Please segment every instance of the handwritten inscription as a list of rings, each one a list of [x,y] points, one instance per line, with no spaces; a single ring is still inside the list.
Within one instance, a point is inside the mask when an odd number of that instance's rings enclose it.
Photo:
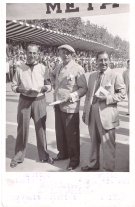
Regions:
[[[124,189],[128,189],[130,182],[127,176],[121,177],[121,174],[105,173],[92,173],[86,174],[90,176],[84,176],[84,173],[79,173],[76,177],[75,174],[66,173],[66,174],[59,176],[53,173],[48,173],[38,172],[36,173],[22,173],[22,176],[13,177],[13,178],[6,179],[7,185],[11,187],[15,187],[19,190],[14,195],[13,191],[11,195],[8,199],[16,203],[21,202],[28,202],[32,201],[37,202],[47,202],[52,201],[50,202],[59,201],[71,201],[75,202],[81,201],[79,202],[85,201],[84,204],[88,204],[90,199],[92,200],[96,200],[98,195],[98,199],[102,202],[113,202],[115,204],[119,203],[120,205],[128,194],[124,192]]]

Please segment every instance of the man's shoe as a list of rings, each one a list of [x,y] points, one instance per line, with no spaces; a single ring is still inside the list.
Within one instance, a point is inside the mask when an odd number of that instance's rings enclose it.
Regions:
[[[50,157],[46,160],[41,160],[42,163],[46,163],[53,164],[54,162],[53,158]]]
[[[10,167],[13,168],[17,166],[18,164],[18,162],[14,160],[11,160]]]
[[[88,166],[84,166],[86,167],[82,167],[81,170],[82,172],[86,172],[99,170],[99,168],[92,168]]]
[[[80,163],[73,165],[68,164],[70,165],[67,166],[67,171],[71,171],[75,169],[79,164]]]
[[[57,156],[54,158],[53,159],[54,161],[65,160],[65,159],[69,159],[69,157],[61,158]]]

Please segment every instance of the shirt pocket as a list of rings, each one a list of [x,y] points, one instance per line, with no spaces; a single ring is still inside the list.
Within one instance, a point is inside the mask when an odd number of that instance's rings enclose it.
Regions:
[[[67,79],[67,84],[70,85],[76,85],[76,77],[72,77],[74,78]]]

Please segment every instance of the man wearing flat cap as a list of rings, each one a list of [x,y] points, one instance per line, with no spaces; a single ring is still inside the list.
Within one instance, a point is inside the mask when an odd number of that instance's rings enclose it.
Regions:
[[[72,56],[75,51],[70,45],[63,45],[59,47],[58,46],[59,54],[62,60],[62,63],[58,65],[54,71],[53,71],[52,76],[55,80],[54,83],[54,101],[60,100],[62,103],[55,105],[55,124],[56,136],[57,148],[59,152],[54,159],[56,161],[62,160],[70,158],[69,166],[68,164],[67,168],[68,172],[74,169],[79,165],[80,159],[80,141],[79,120],[79,116],[80,98],[86,94],[87,90],[87,84],[83,68],[75,62],[73,60]]]

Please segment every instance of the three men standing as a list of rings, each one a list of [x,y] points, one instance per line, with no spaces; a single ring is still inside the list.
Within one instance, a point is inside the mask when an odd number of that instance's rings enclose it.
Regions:
[[[100,167],[99,159],[100,151],[100,145],[102,142],[103,152],[103,171],[114,171],[115,163],[115,129],[119,124],[117,105],[117,102],[122,101],[125,97],[125,85],[122,76],[109,68],[109,55],[105,52],[98,53],[97,60],[98,71],[90,73],[87,91],[87,82],[84,73],[84,69],[72,60],[72,55],[75,51],[70,45],[63,45],[59,47],[59,54],[63,62],[57,66],[51,75],[54,82],[54,101],[60,101],[60,103],[55,105],[55,124],[57,148],[59,152],[54,159],[50,158],[47,152],[46,131],[46,102],[44,93],[51,90],[50,84],[47,80],[49,77],[48,70],[44,68],[44,66],[36,62],[38,51],[37,45],[29,45],[27,49],[27,63],[20,66],[16,71],[12,85],[12,90],[20,94],[17,119],[18,123],[17,137],[15,151],[15,155],[10,164],[11,167],[16,167],[19,162],[23,162],[25,155],[28,138],[29,124],[31,116],[34,120],[37,139],[37,144],[39,157],[42,162],[46,162],[53,163],[53,160],[57,161],[71,158],[67,169],[69,171],[74,169],[79,165],[80,159],[80,141],[79,116],[80,98],[86,94],[84,109],[82,118],[84,123],[88,125],[91,141],[89,166],[82,167],[81,171],[85,172],[99,169]],[[102,93],[96,94],[101,85],[108,93],[107,95],[103,95]]]
[[[18,164],[23,162],[25,157],[27,143],[28,141],[29,126],[30,118],[32,117],[34,121],[36,133],[38,153],[40,158],[41,162],[46,162],[53,163],[53,159],[49,157],[47,150],[46,131],[46,103],[45,92],[51,91],[51,86],[48,80],[49,74],[48,70],[42,65],[37,62],[38,48],[35,44],[30,44],[27,48],[27,63],[19,66],[21,67],[17,67],[16,72],[14,76],[12,86],[12,90],[16,93],[20,93],[19,104],[18,103],[17,123],[18,121],[17,136],[15,150],[15,155],[10,164],[12,168],[17,166]]]
[[[122,101],[125,97],[125,87],[123,79],[121,74],[117,73],[109,68],[109,55],[105,52],[101,52],[97,54],[97,61],[98,71],[91,73],[89,77],[88,90],[86,96],[82,119],[83,119],[84,123],[88,125],[91,140],[90,153],[89,161],[89,165],[81,168],[81,171],[85,172],[95,170],[99,170],[100,166],[100,144],[102,144],[103,152],[103,171],[114,171],[115,163],[115,129],[119,124],[117,102]],[[107,96],[100,93],[99,95],[95,95],[100,86],[101,86],[109,92]]]
[[[57,156],[53,159],[56,161],[62,160],[70,158],[70,161],[68,167],[67,165],[67,170],[72,170],[76,168],[79,164],[80,160],[80,139],[79,120],[79,116],[80,98],[86,94],[87,90],[87,84],[86,79],[84,73],[84,69],[79,65],[75,62],[74,62],[72,58],[72,54],[75,52],[73,48],[71,46],[67,45],[63,45],[58,48],[59,50],[59,54],[63,62],[63,63],[56,67],[57,68],[53,71],[52,75],[55,80],[55,84],[54,89],[55,87],[54,96],[54,101],[60,100],[62,102],[59,104],[55,105],[55,124],[56,136],[57,148],[59,152]]]

